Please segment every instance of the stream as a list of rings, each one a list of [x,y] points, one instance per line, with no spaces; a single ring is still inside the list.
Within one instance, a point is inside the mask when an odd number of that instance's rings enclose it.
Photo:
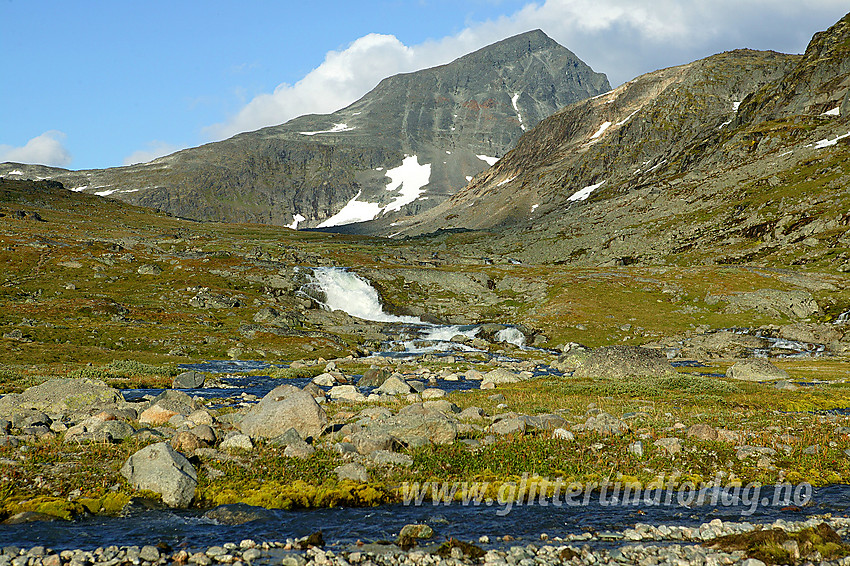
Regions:
[[[141,545],[163,542],[176,549],[196,549],[250,538],[259,541],[283,541],[321,531],[330,548],[343,548],[357,541],[370,542],[395,539],[403,526],[412,523],[426,523],[433,527],[440,541],[449,537],[477,541],[481,535],[488,535],[493,542],[486,546],[495,547],[539,541],[542,533],[554,538],[591,532],[601,536],[592,545],[618,539],[615,534],[636,524],[697,526],[716,518],[726,521],[748,521],[754,523],[770,523],[776,519],[801,520],[815,514],[845,515],[850,507],[850,486],[830,486],[814,490],[811,501],[804,507],[759,506],[751,515],[746,505],[688,507],[677,505],[602,505],[595,497],[587,505],[554,507],[537,504],[513,507],[506,515],[502,506],[443,504],[436,505],[426,501],[421,506],[396,504],[372,508],[343,508],[288,511],[282,510],[258,510],[262,518],[240,525],[225,525],[204,517],[202,511],[146,510],[134,508],[120,517],[97,517],[70,522],[44,522],[0,527],[0,546],[13,544],[24,547],[42,545],[58,550],[74,548],[89,549],[110,545]],[[498,542],[506,534],[521,542]]]

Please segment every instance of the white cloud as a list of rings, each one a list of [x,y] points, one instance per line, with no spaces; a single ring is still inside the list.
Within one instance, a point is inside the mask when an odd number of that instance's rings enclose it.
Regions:
[[[145,149],[138,150],[123,159],[123,165],[132,165],[142,163],[146,163],[160,157],[176,152],[183,148],[159,140],[155,140],[148,143],[148,147]]]
[[[846,12],[846,0],[812,0],[805,2],[788,2],[784,0],[657,0],[549,0],[541,4],[530,3],[512,15],[485,22],[472,24],[456,35],[408,47],[392,35],[369,34],[356,40],[344,50],[328,52],[323,63],[295,84],[280,84],[273,93],[256,96],[238,113],[225,122],[208,127],[205,132],[212,139],[221,139],[242,132],[278,124],[307,113],[329,113],[353,103],[387,76],[446,63],[466,53],[515,34],[538,28],[575,53],[597,71],[606,73],[614,87],[641,74],[668,66],[682,64],[722,51],[745,47],[802,53],[812,34],[836,22]]]
[[[63,145],[66,136],[63,132],[56,130],[51,130],[29,140],[23,147],[16,147],[8,145],[0,145],[0,162],[17,162],[31,164],[38,164],[59,167],[67,167],[72,161],[72,157],[69,151]]]

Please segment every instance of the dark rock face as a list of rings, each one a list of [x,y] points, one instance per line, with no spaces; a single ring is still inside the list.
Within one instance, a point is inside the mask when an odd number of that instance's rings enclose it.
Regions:
[[[76,172],[20,165],[0,166],[0,175],[15,170],[63,181],[69,189],[88,186],[111,192],[108,196],[190,218],[289,225],[298,213],[306,219],[298,227],[314,227],[340,211],[352,198],[386,207],[400,195],[399,189],[388,192],[388,171],[402,165],[405,156],[415,156],[419,167],[431,166],[421,198],[402,207],[402,212],[412,213],[438,203],[467,184],[467,179],[490,166],[478,156],[502,157],[526,130],[563,106],[610,89],[606,76],[593,71],[569,51],[537,30],[498,42],[443,66],[388,78],[357,102],[330,115],[305,115],[278,126],[238,135],[223,141],[179,152],[144,165]]]

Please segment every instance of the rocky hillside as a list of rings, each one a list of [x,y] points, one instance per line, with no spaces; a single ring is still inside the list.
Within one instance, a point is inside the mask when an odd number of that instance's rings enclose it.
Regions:
[[[850,83],[850,24],[847,16],[827,31],[816,35],[803,56],[739,50],[642,76],[610,92],[565,108],[529,131],[508,155],[449,200],[422,215],[399,224],[391,230],[412,236],[442,229],[472,229],[493,231],[482,250],[506,249],[522,260],[594,265],[667,262],[734,263],[760,261],[786,264],[819,262],[847,267],[848,181],[850,174],[847,145]]]
[[[12,178],[47,178],[60,181],[68,188],[111,197],[197,219],[250,222],[307,227],[337,225],[400,211],[413,214],[441,202],[513,147],[523,132],[563,106],[610,89],[607,79],[584,64],[575,55],[537,30],[509,38],[440,67],[390,77],[357,102],[333,114],[301,116],[285,124],[235,136],[225,141],[185,150],[143,165],[102,170],[73,171],[15,164],[0,164],[0,174]]]

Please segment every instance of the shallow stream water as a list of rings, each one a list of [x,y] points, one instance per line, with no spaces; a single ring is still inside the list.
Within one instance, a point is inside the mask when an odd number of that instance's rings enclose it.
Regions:
[[[390,505],[373,508],[345,508],[289,511],[281,510],[263,511],[264,518],[236,526],[219,524],[202,516],[202,511],[137,510],[120,517],[99,517],[71,522],[34,523],[12,526],[0,526],[0,546],[12,544],[25,547],[44,545],[57,550],[77,548],[90,549],[110,545],[141,545],[163,542],[175,549],[196,549],[250,538],[259,541],[283,541],[321,531],[330,548],[344,547],[357,541],[370,542],[395,539],[403,526],[412,523],[427,523],[436,530],[438,541],[450,537],[474,541],[485,534],[493,541],[488,546],[506,546],[539,541],[543,532],[551,538],[589,532],[603,535],[633,527],[636,523],[696,526],[716,518],[726,521],[748,521],[754,523],[770,523],[777,519],[800,520],[812,515],[829,513],[843,517],[850,506],[850,486],[831,486],[814,490],[812,501],[804,507],[759,506],[751,515],[747,505],[685,507],[677,505],[601,505],[597,498],[582,506],[542,506],[538,504],[514,507],[505,515],[503,506],[467,506],[424,503],[420,506]],[[515,541],[497,542],[503,535],[510,535]]]

